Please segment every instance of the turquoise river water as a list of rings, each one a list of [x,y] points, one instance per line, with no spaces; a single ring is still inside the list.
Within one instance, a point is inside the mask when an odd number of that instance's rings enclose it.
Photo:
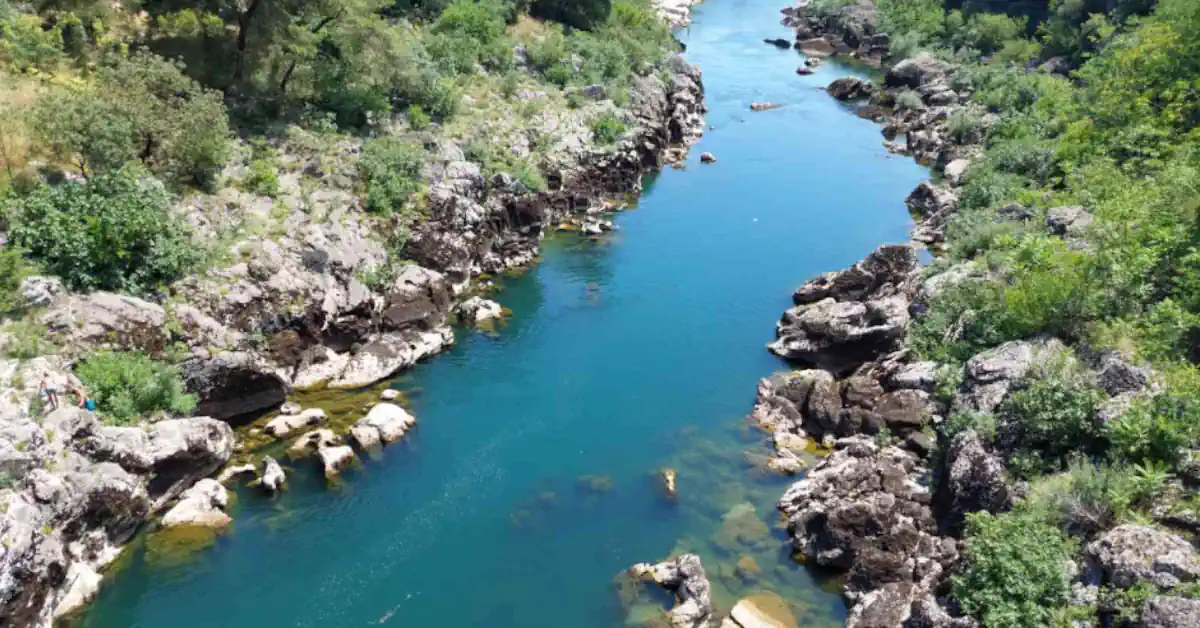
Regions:
[[[846,613],[836,587],[790,559],[773,504],[789,481],[759,471],[765,436],[745,426],[757,379],[785,366],[763,349],[794,287],[809,276],[848,265],[884,242],[905,241],[910,222],[901,200],[925,174],[912,160],[886,154],[878,127],[829,98],[820,87],[852,70],[829,62],[808,78],[795,75],[801,56],[762,43],[763,37],[791,37],[778,21],[782,0],[710,0],[696,8],[693,26],[678,34],[703,72],[712,128],[693,150],[686,170],[667,169],[650,184],[638,207],[618,216],[619,233],[600,243],[559,235],[546,241],[542,262],[523,276],[508,279],[496,298],[514,314],[496,334],[459,330],[457,347],[403,374],[393,385],[405,391],[420,425],[407,439],[327,488],[313,460],[290,462],[290,490],[275,500],[247,487],[238,490],[232,528],[209,546],[184,556],[156,549],[153,534],[142,536],[114,569],[94,605],[76,624],[90,628],[445,626],[608,628],[654,614],[649,601],[623,607],[612,578],[634,562],[658,560],[679,549],[699,552],[713,582],[716,601],[727,608],[739,596],[766,589],[787,597],[802,627],[834,625]],[[678,469],[678,499],[666,499],[654,474],[664,466]],[[751,101],[783,102],[782,109],[751,113]],[[714,152],[719,163],[699,165],[700,151]]]

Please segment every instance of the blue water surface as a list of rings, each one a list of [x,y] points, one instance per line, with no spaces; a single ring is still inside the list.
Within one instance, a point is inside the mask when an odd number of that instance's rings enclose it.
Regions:
[[[790,560],[772,505],[787,481],[761,474],[742,452],[759,448],[764,436],[742,427],[753,400],[756,380],[784,366],[763,349],[796,284],[818,273],[845,267],[884,242],[905,241],[910,222],[901,200],[925,174],[911,160],[887,155],[878,127],[826,96],[821,87],[851,70],[828,61],[812,76],[797,76],[800,54],[764,44],[762,38],[792,36],[778,21],[783,0],[710,0],[696,9],[692,27],[680,33],[690,60],[702,67],[711,127],[683,170],[668,169],[655,179],[637,208],[618,216],[619,234],[599,244],[559,235],[547,241],[541,263],[519,279],[509,279],[497,299],[514,312],[510,323],[493,335],[460,329],[456,348],[403,375],[395,386],[411,392],[409,404],[420,425],[407,441],[349,473],[339,486],[326,488],[311,460],[291,463],[289,492],[273,500],[252,489],[239,489],[231,532],[185,559],[159,557],[143,537],[118,568],[80,624],[89,628],[172,627],[369,626],[612,627],[628,619],[613,586],[613,576],[634,562],[661,558],[675,550],[700,551],[720,605],[756,590],[772,589],[788,598],[804,627],[835,621],[845,613],[835,586],[820,586],[816,575]],[[679,469],[679,498],[665,499],[654,476],[665,465]],[[753,558],[763,574],[750,578],[732,565],[742,557]],[[780,110],[750,112],[752,101],[782,102]],[[719,163],[700,165],[701,151],[714,152]]]

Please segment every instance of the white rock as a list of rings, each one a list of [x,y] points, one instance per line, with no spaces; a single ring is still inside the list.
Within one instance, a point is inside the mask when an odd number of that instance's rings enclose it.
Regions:
[[[163,518],[162,523],[165,528],[185,525],[219,528],[229,524],[232,520],[224,511],[228,504],[228,496],[225,488],[215,480],[207,478],[201,480],[182,494],[179,501]]]
[[[381,392],[381,400],[386,401],[394,401],[400,398],[400,391],[393,389],[389,388]]]
[[[325,411],[319,408],[310,408],[302,411],[298,414],[290,415],[281,415],[268,422],[264,428],[266,433],[277,438],[286,437],[291,431],[319,424],[325,421],[327,417]]]
[[[324,447],[332,446],[337,444],[338,440],[332,430],[326,429],[319,429],[310,431],[301,436],[289,447],[288,452],[291,457],[304,457]]]
[[[455,310],[459,321],[465,324],[477,324],[487,320],[503,317],[503,307],[494,301],[475,296],[462,302]]]
[[[299,414],[302,408],[297,402],[289,401],[282,404],[279,410],[282,415],[294,415]]]
[[[283,470],[276,460],[269,456],[264,456],[263,461],[262,485],[267,492],[275,493],[282,489],[286,476]]]
[[[236,477],[248,474],[253,475],[256,470],[253,464],[248,463],[241,465],[235,465],[229,466],[222,470],[215,480],[223,484]]]
[[[357,422],[351,429],[351,435],[361,447],[368,448],[397,441],[415,424],[416,419],[403,408],[395,404],[385,402],[378,404],[371,409],[367,416]]]
[[[354,452],[349,446],[343,445],[338,446],[324,447],[317,450],[324,468],[324,472],[327,479],[336,477],[342,469],[354,462],[356,459]]]

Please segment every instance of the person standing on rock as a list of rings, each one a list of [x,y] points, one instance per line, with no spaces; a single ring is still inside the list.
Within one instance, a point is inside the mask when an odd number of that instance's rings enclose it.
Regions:
[[[58,400],[57,391],[49,382],[49,374],[44,372],[39,387],[39,393],[45,396],[48,411],[52,412],[58,409],[59,405]]]

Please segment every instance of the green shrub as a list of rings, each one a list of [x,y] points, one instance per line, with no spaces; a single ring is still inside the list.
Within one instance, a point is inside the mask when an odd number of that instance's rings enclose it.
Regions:
[[[1024,450],[1040,463],[1041,471],[1054,472],[1063,470],[1073,453],[1097,453],[1103,449],[1095,414],[1105,396],[1081,371],[1072,359],[1064,357],[1063,361],[1041,367],[1041,373],[1025,387],[1009,395],[996,411],[1008,425],[1017,431],[1015,437],[1020,449]]]
[[[15,198],[8,206],[12,240],[73,289],[82,291],[102,289],[144,294],[180,277],[194,266],[200,257],[183,222],[170,212],[168,197],[160,182],[142,178],[127,169],[94,178],[83,184],[69,182],[54,186],[43,185],[28,196]]]
[[[420,130],[427,129],[432,123],[432,119],[424,110],[420,105],[413,104],[407,109],[407,117],[410,125],[413,129]]]
[[[924,41],[939,37],[942,32],[945,15],[942,0],[877,0],[879,31],[889,33],[914,33]]]
[[[8,324],[3,330],[12,336],[4,348],[5,357],[21,360],[30,359],[53,352],[54,347],[46,338],[46,327],[35,320],[25,319]]]
[[[545,180],[536,166],[527,163],[523,163],[513,168],[512,173],[515,179],[523,185],[528,190],[535,192],[539,192],[543,191],[548,187]]]
[[[91,356],[78,366],[76,373],[97,404],[97,411],[106,422],[121,425],[133,423],[141,417],[161,412],[173,415],[186,415],[196,407],[196,398],[187,393],[178,367],[154,360],[142,354],[133,352],[103,352]]]
[[[966,109],[960,109],[953,112],[949,117],[947,129],[950,137],[956,142],[961,144],[972,143],[980,138],[982,127],[982,117],[976,112]]]
[[[273,198],[277,196],[280,190],[277,172],[279,166],[276,152],[272,149],[264,148],[255,151],[256,155],[248,165],[247,175],[244,180],[244,185],[247,191]]]
[[[611,113],[606,112],[590,121],[589,126],[591,130],[594,141],[601,145],[609,145],[617,142],[626,130],[626,124],[621,118]]]
[[[896,94],[896,105],[898,109],[914,111],[924,109],[924,103],[920,94],[913,90],[906,89]]]
[[[24,253],[19,247],[11,246],[0,247],[0,316],[9,315],[20,310],[24,304],[24,299],[20,292],[21,283],[30,274],[30,270],[24,258]]]
[[[425,158],[424,151],[421,146],[393,138],[380,138],[367,142],[364,146],[358,167],[360,180],[365,192],[365,206],[369,211],[385,214],[401,211],[407,207],[411,197],[422,188],[421,169]]]
[[[532,15],[546,19],[553,20],[583,30],[591,30],[601,25],[608,17],[612,7],[611,0],[533,0],[530,6],[530,11]]]
[[[1116,419],[1106,424],[1106,434],[1111,444],[1111,455],[1118,459],[1133,462],[1174,464],[1180,460],[1185,449],[1200,436],[1200,400],[1192,395],[1185,395],[1167,391],[1147,400],[1137,400]]]
[[[1077,549],[1074,542],[1032,513],[1014,511],[998,515],[984,512],[969,514],[967,518],[967,543],[962,570],[952,578],[952,593],[965,613],[980,620],[985,628],[1041,628],[1048,625],[1053,610],[1065,604],[1071,589],[1065,566]]]

